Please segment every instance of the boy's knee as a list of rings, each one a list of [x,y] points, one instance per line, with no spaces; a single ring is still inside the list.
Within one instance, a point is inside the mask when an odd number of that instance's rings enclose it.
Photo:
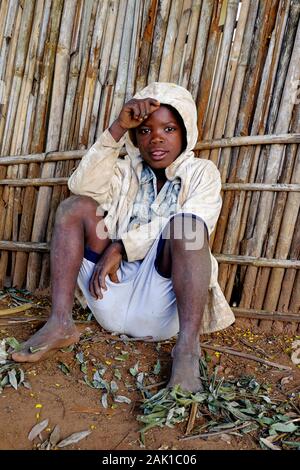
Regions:
[[[87,196],[73,195],[61,202],[57,210],[56,216],[56,220],[58,220],[61,222],[68,220],[66,219],[80,218],[86,216],[86,214],[92,211],[95,213],[97,209],[97,203],[91,198]]]
[[[184,242],[186,250],[198,250],[204,247],[208,246],[208,238],[207,229],[205,223],[201,219],[196,217],[191,214],[178,214],[173,217],[170,221],[168,229],[168,233],[169,237],[173,242],[177,243]]]

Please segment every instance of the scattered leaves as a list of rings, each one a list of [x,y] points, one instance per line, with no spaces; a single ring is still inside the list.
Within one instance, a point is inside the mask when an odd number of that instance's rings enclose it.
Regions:
[[[31,441],[33,441],[41,432],[47,428],[49,421],[49,419],[46,419],[41,422],[35,425],[31,430],[28,435],[28,439]]]
[[[69,436],[63,440],[58,443],[57,446],[58,448],[62,448],[78,442],[87,437],[93,431],[89,430],[84,431],[75,433],[74,433]]]

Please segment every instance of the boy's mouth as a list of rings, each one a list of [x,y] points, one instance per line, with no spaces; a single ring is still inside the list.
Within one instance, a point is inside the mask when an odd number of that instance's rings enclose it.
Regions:
[[[164,157],[168,152],[164,150],[157,150],[150,152],[151,158],[156,161],[162,160]]]

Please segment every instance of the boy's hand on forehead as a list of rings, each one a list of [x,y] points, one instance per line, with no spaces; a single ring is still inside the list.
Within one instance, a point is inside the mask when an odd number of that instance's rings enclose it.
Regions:
[[[125,130],[132,129],[138,127],[148,116],[159,108],[160,104],[156,99],[152,98],[147,98],[143,99],[132,99],[126,103],[124,105],[117,120],[120,126]]]

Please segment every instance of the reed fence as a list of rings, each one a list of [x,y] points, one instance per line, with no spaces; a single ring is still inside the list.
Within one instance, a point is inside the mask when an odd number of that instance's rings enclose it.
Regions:
[[[171,81],[188,88],[197,102],[199,138],[195,151],[199,157],[212,160],[219,168],[222,180],[223,205],[218,224],[211,238],[211,248],[219,262],[219,282],[237,316],[251,318],[263,328],[268,328],[271,320],[279,333],[285,326],[294,333],[300,321],[300,214],[300,119],[300,0],[1,0],[0,8],[0,285],[24,286],[31,291],[49,286],[49,248],[56,209],[61,200],[68,197],[67,178],[86,150],[115,118],[126,100],[151,81]]]

